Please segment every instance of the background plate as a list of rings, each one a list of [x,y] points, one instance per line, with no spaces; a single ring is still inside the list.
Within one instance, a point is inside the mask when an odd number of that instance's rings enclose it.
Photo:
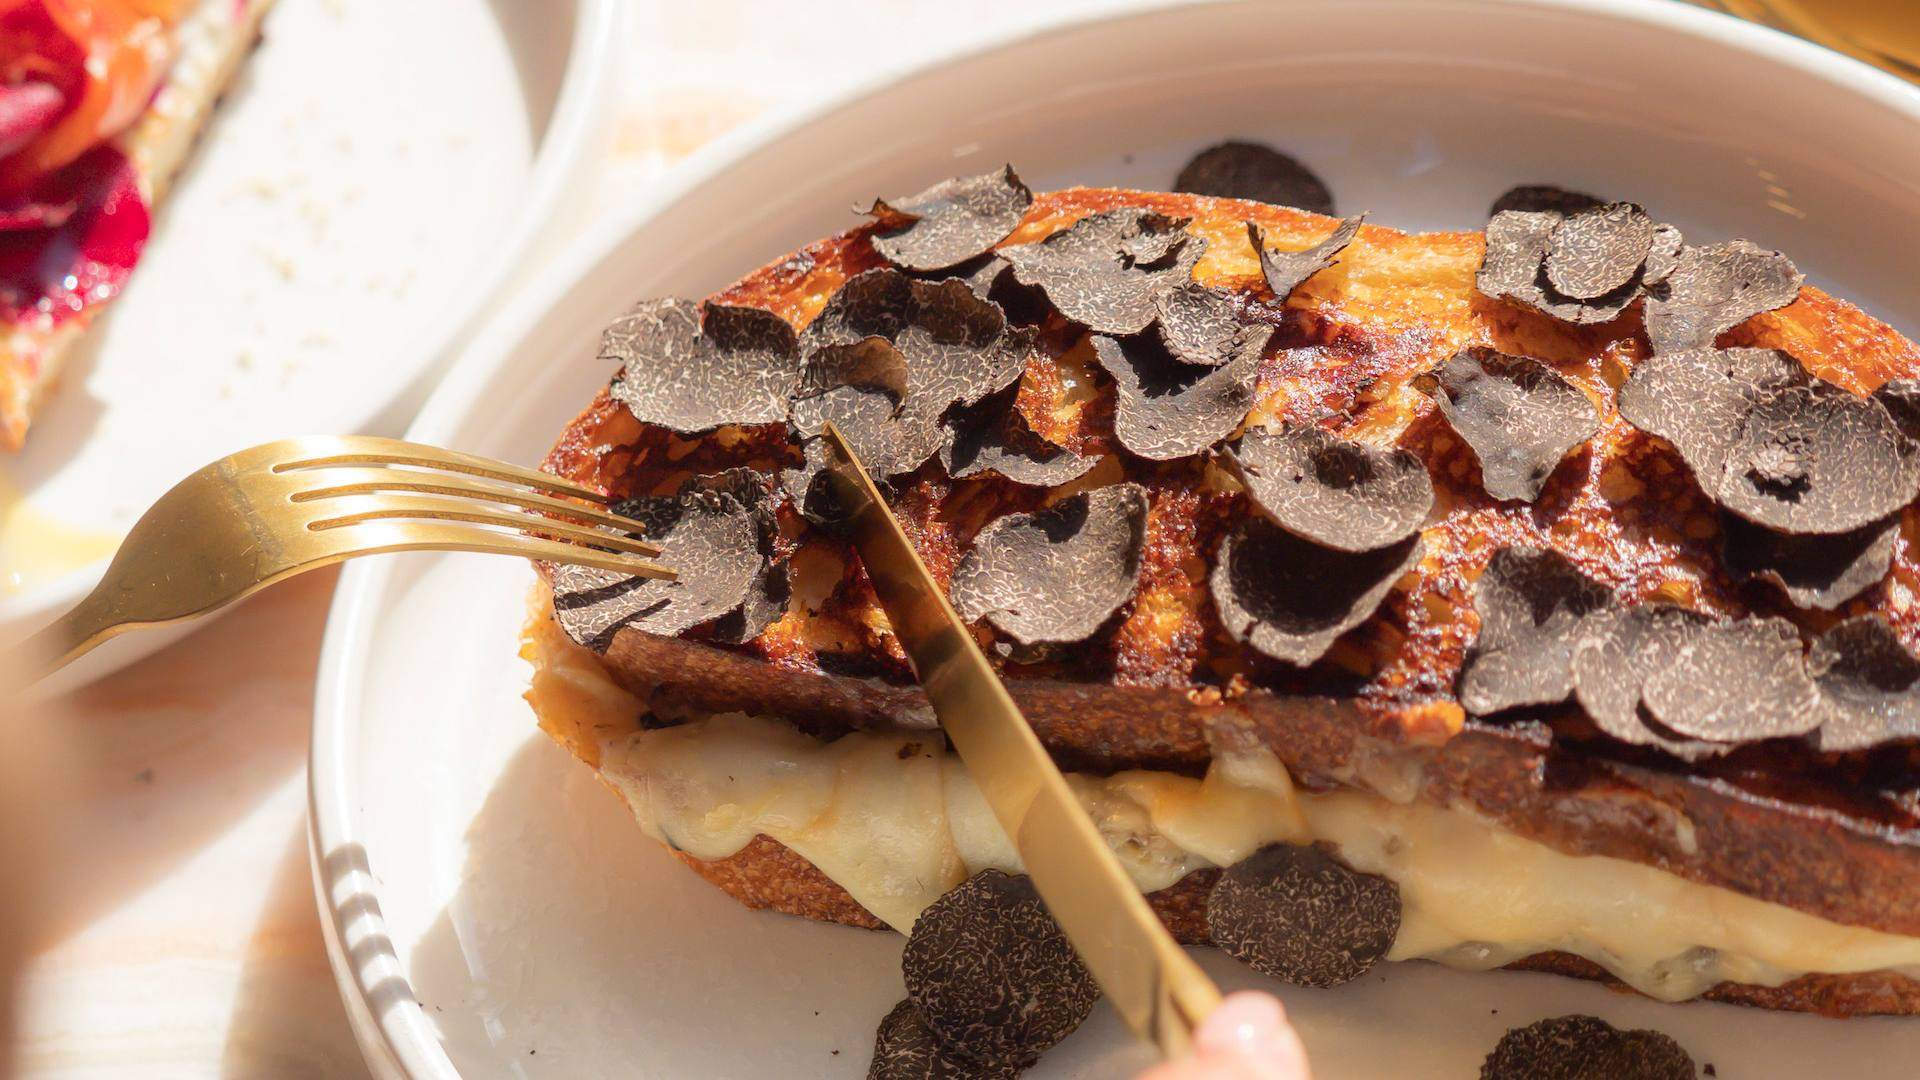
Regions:
[[[622,0],[282,0],[267,18],[263,38],[158,216],[155,234],[122,297],[108,309],[67,371],[18,456],[0,459],[0,644],[35,630],[91,589],[124,530],[155,498],[189,472],[230,451],[285,435],[400,429],[409,421],[440,370],[509,274],[529,263],[598,159],[599,120]],[[167,638],[152,632],[119,639],[61,676],[68,686],[158,648]]]
[[[1086,182],[1162,187],[1190,152],[1230,134],[1269,139],[1305,158],[1328,179],[1342,205],[1398,227],[1479,227],[1491,199],[1512,182],[1546,180],[1642,200],[1698,242],[1740,234],[1791,252],[1811,279],[1914,331],[1920,312],[1900,269],[1919,246],[1920,98],[1907,86],[1774,33],[1671,4],[1492,0],[1350,0],[1344,3],[1222,3],[1138,10],[1038,32],[810,112],[743,131],[691,162],[627,222],[567,258],[518,299],[426,407],[414,436],[531,462],[610,373],[592,357],[599,326],[637,297],[703,294],[802,243],[853,223],[846,207],[1012,160],[1036,189]],[[512,562],[449,555],[357,563],[345,573],[323,655],[311,775],[317,886],[337,967],[370,1056],[383,1071],[421,1076],[863,1076],[876,1022],[901,995],[898,937],[746,912],[643,839],[615,797],[533,729],[513,648],[530,574]],[[1505,1029],[1575,1010],[1670,1032],[1721,1076],[1909,1076],[1920,1038],[1914,1021],[1835,1021],[1710,1005],[1666,1006],[1556,977],[1393,965],[1338,991],[1283,990],[1322,1076],[1469,1076]],[[1113,1076],[1142,1061],[1103,1008],[1032,1076]],[[1230,986],[1251,980],[1216,954],[1201,959]]]

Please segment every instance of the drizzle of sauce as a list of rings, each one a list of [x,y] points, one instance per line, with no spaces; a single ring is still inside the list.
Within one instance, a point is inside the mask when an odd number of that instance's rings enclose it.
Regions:
[[[117,533],[82,528],[60,520],[29,504],[18,489],[0,476],[0,597],[14,595],[89,565],[114,553],[122,537]]]

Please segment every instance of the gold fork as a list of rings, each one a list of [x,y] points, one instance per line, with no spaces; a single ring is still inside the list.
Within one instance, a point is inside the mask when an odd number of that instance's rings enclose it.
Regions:
[[[130,529],[98,586],[74,608],[21,645],[31,674],[43,677],[122,631],[181,622],[210,612],[288,577],[358,556],[403,551],[472,551],[594,567],[646,577],[673,578],[673,571],[641,557],[660,555],[658,546],[627,534],[642,532],[642,524],[604,509],[607,497],[542,472],[468,454],[394,439],[362,436],[319,436],[276,441],[229,455],[193,473],[162,496]]]

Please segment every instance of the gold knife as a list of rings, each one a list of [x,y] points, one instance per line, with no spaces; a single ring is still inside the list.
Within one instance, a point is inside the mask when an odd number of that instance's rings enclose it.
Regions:
[[[833,456],[828,469],[832,491],[847,512],[855,544],[894,632],[904,647],[941,724],[1021,859],[1039,894],[1114,1007],[1137,1036],[1154,1043],[1167,1058],[1186,1055],[1195,1030],[1221,1000],[1220,992],[1158,920],[1070,789],[966,627],[958,617],[843,436],[829,423],[823,434]]]

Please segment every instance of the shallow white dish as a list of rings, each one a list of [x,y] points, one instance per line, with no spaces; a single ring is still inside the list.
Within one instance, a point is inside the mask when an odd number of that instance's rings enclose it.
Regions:
[[[1744,235],[1791,252],[1811,279],[1914,332],[1920,313],[1897,270],[1920,242],[1920,95],[1905,85],[1788,38],[1679,5],[1578,0],[1350,0],[1344,3],[1127,4],[1124,12],[1032,33],[803,114],[761,124],[705,152],[625,221],[608,226],[529,287],[440,387],[411,432],[415,437],[530,462],[610,373],[592,357],[599,326],[636,297],[703,294],[804,242],[853,223],[846,206],[1012,160],[1036,189],[1088,182],[1163,187],[1186,154],[1230,134],[1269,139],[1303,157],[1326,177],[1342,205],[1404,227],[1478,227],[1493,196],[1515,181],[1546,180],[1642,199],[1697,240]],[[337,971],[368,1056],[382,1074],[419,1076],[864,1076],[874,1025],[901,994],[897,937],[747,912],[641,837],[617,799],[534,729],[514,648],[530,573],[511,561],[437,555],[355,564],[344,576],[323,653],[310,777],[316,885]],[[1914,1021],[1834,1021],[1710,1005],[1664,1006],[1558,977],[1392,965],[1338,991],[1283,990],[1322,1076],[1468,1076],[1507,1027],[1576,1010],[1667,1031],[1725,1076],[1907,1076],[1920,1042]],[[1118,1076],[1144,1060],[1102,1008],[1031,1076]],[[1202,963],[1231,986],[1253,981],[1215,953]]]
[[[118,538],[146,506],[184,475],[225,453],[284,435],[401,429],[510,275],[531,262],[596,168],[624,0],[283,0],[268,17],[262,41],[157,219],[155,233],[123,296],[104,315],[34,426],[24,452],[0,460],[0,645],[23,637],[68,607],[96,583]],[[169,635],[152,632],[120,638],[61,675],[70,685],[160,646]],[[26,533],[38,534],[36,558],[20,550]]]

